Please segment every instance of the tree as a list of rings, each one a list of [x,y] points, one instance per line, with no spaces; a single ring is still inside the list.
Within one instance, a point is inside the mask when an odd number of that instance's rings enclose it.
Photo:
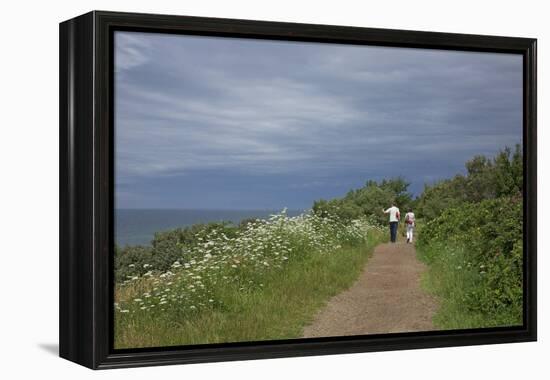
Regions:
[[[386,222],[386,216],[381,213],[381,209],[389,207],[390,204],[395,202],[398,207],[405,209],[413,203],[412,195],[408,191],[409,183],[400,177],[390,179],[384,179],[379,183],[373,180],[367,181],[364,187],[358,189],[350,190],[344,198],[329,200],[319,200],[314,202],[313,210],[317,215],[324,216],[331,215],[340,218],[344,223],[360,217],[368,217],[382,224]]]
[[[439,216],[445,209],[457,207],[464,203],[478,203],[485,200],[511,196],[517,196],[522,193],[523,185],[523,161],[521,147],[517,144],[513,154],[511,148],[505,147],[492,159],[482,155],[475,156],[465,164],[467,176],[458,175],[451,179],[442,180],[431,186],[426,185],[424,191],[417,199],[419,216],[430,220]]]

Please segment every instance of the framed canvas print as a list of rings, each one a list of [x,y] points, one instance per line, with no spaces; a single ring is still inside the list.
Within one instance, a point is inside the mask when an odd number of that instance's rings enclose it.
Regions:
[[[106,368],[529,341],[536,340],[536,39],[271,22],[93,11],[60,24],[60,356],[91,368]]]

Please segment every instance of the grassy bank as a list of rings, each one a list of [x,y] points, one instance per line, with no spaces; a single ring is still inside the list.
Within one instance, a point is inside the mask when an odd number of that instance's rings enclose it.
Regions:
[[[386,233],[360,222],[347,226],[326,218],[317,218],[312,216],[304,219],[280,217],[268,222],[250,226],[243,234],[233,238],[208,235],[203,246],[185,261],[177,261],[171,271],[160,273],[147,273],[117,286],[115,293],[116,306],[115,321],[115,348],[128,348],[296,338],[300,337],[302,329],[329,298],[352,285],[360,273],[374,247],[386,239]]]
[[[506,197],[472,204],[465,204],[458,208],[448,210],[422,228],[417,246],[418,257],[427,264],[429,269],[423,279],[423,286],[440,300],[440,307],[434,319],[436,326],[442,329],[455,329],[512,326],[521,325],[523,300],[522,293],[522,228],[521,224],[522,206],[521,197],[515,198]]]

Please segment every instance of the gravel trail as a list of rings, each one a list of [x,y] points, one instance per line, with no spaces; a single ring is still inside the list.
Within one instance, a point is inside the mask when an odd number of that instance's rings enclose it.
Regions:
[[[431,320],[437,308],[437,301],[420,287],[420,275],[426,270],[426,266],[417,259],[414,245],[402,242],[382,244],[376,247],[363,272],[360,277],[352,287],[329,300],[327,304],[315,317],[312,323],[304,329],[303,337],[314,337],[357,335],[435,330]]]

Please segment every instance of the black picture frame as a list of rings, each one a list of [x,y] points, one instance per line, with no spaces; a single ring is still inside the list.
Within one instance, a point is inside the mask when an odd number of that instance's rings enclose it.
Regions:
[[[94,11],[60,23],[60,109],[60,292],[60,356],[93,369],[316,355],[453,346],[535,341],[537,336],[536,263],[537,178],[536,141],[536,39],[319,25],[195,17]],[[524,237],[524,324],[520,327],[404,333],[376,335],[236,343],[126,350],[113,349],[113,62],[113,33],[117,30],[146,31],[162,33],[351,44],[468,51],[517,53],[523,55]]]

